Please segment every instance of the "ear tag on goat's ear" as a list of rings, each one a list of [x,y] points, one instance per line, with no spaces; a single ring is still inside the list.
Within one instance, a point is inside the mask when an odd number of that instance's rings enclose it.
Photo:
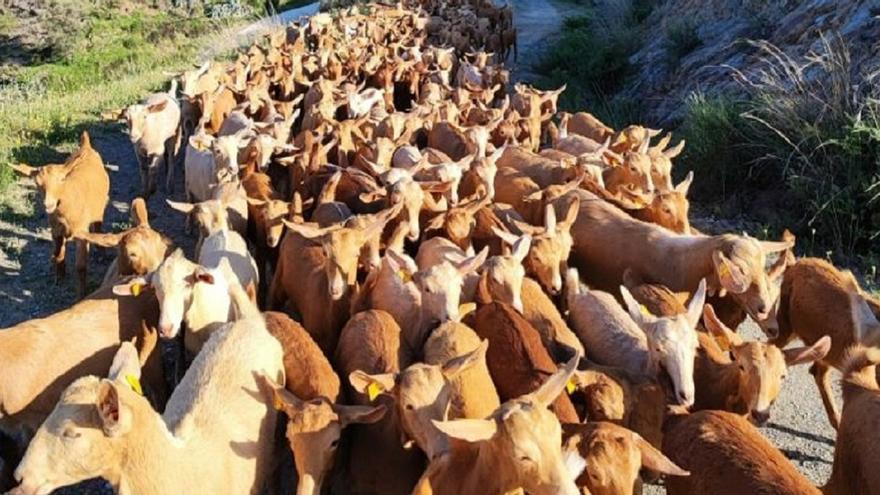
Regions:
[[[139,395],[143,396],[143,392],[139,380],[136,376],[130,374],[126,374],[125,377],[126,382],[133,391]]]
[[[577,387],[577,386],[572,378],[570,378],[566,384],[566,389],[568,394],[570,395],[574,393]]]
[[[142,290],[142,284],[138,283],[133,283],[130,288],[132,296],[138,297]]]
[[[640,311],[643,315],[648,316],[653,316],[646,306],[644,305],[640,305]]]
[[[462,317],[466,315],[471,312],[476,310],[476,303],[470,302],[472,303],[464,303],[459,306],[459,316]]]
[[[273,394],[273,405],[274,409],[278,411],[282,411],[284,406],[284,405],[281,399],[277,393]]]
[[[381,389],[379,385],[375,382],[370,382],[367,388],[367,394],[370,402],[372,402],[381,394]]]
[[[721,277],[729,277],[730,275],[730,271],[727,265],[722,263],[719,268],[718,270],[720,278]]]
[[[412,276],[410,272],[404,269],[400,269],[398,272],[398,275],[403,282],[406,283],[412,281]]]

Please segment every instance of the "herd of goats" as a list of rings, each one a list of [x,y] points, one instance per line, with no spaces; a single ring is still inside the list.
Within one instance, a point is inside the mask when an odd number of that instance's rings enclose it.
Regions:
[[[66,241],[75,242],[80,301],[68,309],[0,331],[0,489],[19,495],[47,495],[58,488],[101,476],[122,495],[298,493],[488,495],[513,493],[623,495],[641,492],[643,482],[662,483],[670,494],[880,494],[880,396],[874,367],[880,360],[880,302],[863,291],[853,275],[819,259],[794,258],[792,234],[771,242],[733,234],[705,235],[689,225],[687,192],[693,176],[674,186],[671,163],[685,146],[640,125],[613,130],[588,113],[558,112],[559,91],[542,91],[512,82],[502,62],[517,45],[512,10],[484,0],[424,1],[319,14],[265,36],[231,62],[212,62],[182,74],[167,93],[157,93],[123,112],[140,169],[144,197],[131,202],[132,228],[111,234],[100,231],[110,190],[106,166],[84,132],[79,149],[64,164],[12,167],[36,182],[56,245],[52,257],[58,278],[65,275]],[[826,486],[816,487],[755,427],[767,421],[790,367],[810,363],[830,421],[837,430],[833,472]],[[170,205],[197,241],[192,260],[150,224],[145,199],[156,192],[162,167]],[[85,295],[89,244],[119,250],[99,290]],[[760,325],[768,341],[747,340],[734,330],[748,317]],[[842,371],[843,409],[839,410],[830,386],[830,369]],[[171,201],[178,163],[183,163],[186,201]]]

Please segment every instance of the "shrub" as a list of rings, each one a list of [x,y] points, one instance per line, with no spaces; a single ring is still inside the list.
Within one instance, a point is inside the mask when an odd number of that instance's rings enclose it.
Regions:
[[[741,102],[695,97],[691,100],[682,129],[688,144],[682,163],[699,171],[695,191],[701,199],[712,198],[718,203],[733,195],[754,199],[759,192],[778,191],[768,209],[808,238],[815,237],[814,249],[831,252],[842,259],[869,252],[880,233],[880,104],[872,75],[865,76],[863,84],[856,84],[845,42],[839,37],[821,36],[822,51],[799,58],[791,57],[768,42],[750,42],[764,58],[761,69],[750,74],[734,73],[750,98]],[[752,211],[766,217],[770,212]]]
[[[684,19],[672,24],[667,28],[665,46],[667,53],[667,58],[669,65],[674,67],[678,65],[681,59],[701,46],[702,42],[697,32],[697,24],[693,21],[688,19]]]
[[[607,18],[599,19],[592,10],[583,15],[566,19],[561,36],[536,64],[533,70],[540,75],[540,79],[533,82],[540,88],[555,88],[567,84],[567,89],[559,101],[560,108],[571,110],[588,109],[612,125],[625,125],[634,121],[621,119],[633,118],[637,114],[636,107],[632,102],[617,101],[608,96],[622,85],[630,70],[628,59],[638,46],[639,25],[631,21],[631,10],[626,10],[625,20],[609,24]]]

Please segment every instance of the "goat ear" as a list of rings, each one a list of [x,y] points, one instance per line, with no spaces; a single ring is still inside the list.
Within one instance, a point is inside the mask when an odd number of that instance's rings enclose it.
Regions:
[[[672,159],[678,156],[682,152],[685,145],[685,140],[681,140],[677,145],[672,148],[663,151],[663,153],[667,158]]]
[[[493,225],[492,230],[493,234],[503,241],[505,243],[511,245],[515,244],[518,238],[517,236],[507,231],[497,227]]]
[[[713,260],[717,277],[722,288],[727,291],[736,294],[742,294],[749,288],[750,281],[740,268],[730,261],[721,251],[717,250],[713,252]]]
[[[370,401],[374,400],[377,394],[383,392],[389,393],[395,388],[396,377],[396,373],[372,374],[368,374],[360,370],[356,370],[349,374],[349,381],[353,388],[358,392],[369,396]]]
[[[712,306],[706,303],[703,308],[703,322],[709,333],[713,335],[721,348],[726,351],[742,344],[742,340],[740,336],[731,330],[719,320]]]
[[[456,419],[458,420],[444,421],[431,420],[435,427],[449,437],[473,443],[490,440],[497,433],[497,425],[494,419]]]
[[[531,244],[532,238],[527,234],[518,238],[516,242],[512,245],[512,257],[520,263],[525,259],[528,254]]]
[[[386,406],[381,404],[376,406],[363,406],[341,405],[334,404],[333,409],[338,415],[342,427],[352,424],[370,424],[375,423],[382,419],[387,411]]]
[[[690,186],[692,182],[694,175],[693,171],[689,171],[687,175],[684,180],[675,186],[675,191],[686,197]]]
[[[580,198],[575,198],[569,205],[568,209],[565,216],[563,220],[557,224],[558,231],[569,231],[573,225],[577,218],[579,210],[580,204]]]
[[[480,362],[485,362],[489,341],[484,339],[477,348],[470,352],[452,359],[448,361],[443,365],[442,370],[443,375],[448,379],[454,378],[464,371],[470,368]]]
[[[455,267],[462,275],[470,273],[475,271],[484,264],[488,255],[488,246],[482,249],[477,255],[463,260],[455,265]]]
[[[327,232],[316,225],[310,224],[303,224],[292,222],[283,218],[282,221],[288,229],[310,240],[317,240]]]
[[[636,438],[636,443],[641,453],[642,466],[657,473],[675,476],[689,476],[690,472],[682,469],[638,434],[632,433]]]
[[[826,335],[815,342],[812,346],[806,347],[800,347],[783,350],[787,366],[792,366],[802,364],[811,363],[824,358],[830,350],[832,342],[830,337]]]
[[[555,209],[553,205],[549,202],[545,207],[545,212],[544,225],[545,229],[549,234],[555,231],[557,226]]]
[[[284,388],[267,375],[261,372],[258,372],[254,375],[258,385],[266,399],[271,403],[274,409],[288,413],[302,407],[304,402],[295,395]]]
[[[794,247],[795,241],[792,235],[792,238],[787,240],[779,241],[759,241],[761,247],[765,254],[770,254],[786,250]]]
[[[687,319],[690,327],[693,328],[699,323],[705,300],[707,283],[705,279],[702,279],[699,284],[698,288],[692,297],[687,309]]]
[[[144,288],[150,286],[151,274],[140,277],[136,277],[131,279],[125,283],[112,286],[112,293],[118,296],[138,296],[143,289]]]
[[[162,112],[166,107],[168,103],[168,99],[162,99],[161,101],[148,106],[147,107],[147,111],[153,113]]]
[[[570,381],[572,376],[576,370],[577,365],[580,359],[580,351],[576,351],[571,359],[561,367],[552,375],[536,390],[530,394],[535,400],[539,404],[544,407],[549,407],[566,388]]]
[[[138,352],[133,343],[125,341],[121,343],[119,348],[113,359],[108,374],[108,378],[121,383],[127,381],[131,384],[131,380],[138,384],[139,388],[139,380],[141,376],[141,370]],[[140,393],[140,390],[135,390]]]
[[[656,153],[663,152],[670,143],[672,136],[671,132],[665,135],[661,139],[655,146],[651,148],[651,151]]]
[[[190,214],[194,209],[195,205],[191,203],[179,202],[168,199],[166,199],[166,203],[173,209],[181,212],[186,214]]]
[[[145,200],[139,197],[133,200],[131,204],[130,214],[132,221],[135,226],[145,226],[149,227],[149,221],[148,212]]]
[[[36,167],[32,167],[28,165],[24,164],[10,164],[9,166],[15,171],[20,174],[26,177],[33,177],[38,174],[40,169]]]
[[[123,237],[123,233],[95,233],[83,232],[74,234],[73,237],[101,247],[109,248],[118,246]]]
[[[200,282],[212,285],[215,283],[215,278],[213,274],[206,269],[202,267],[198,267],[193,271],[192,276],[192,284]]]
[[[620,286],[620,292],[625,303],[629,316],[640,326],[652,324],[657,318],[653,315],[636,300],[625,286]]]
[[[105,379],[99,385],[96,401],[96,406],[102,429],[106,436],[114,438],[124,435],[130,430],[132,421],[130,409],[124,405],[120,399],[117,384],[113,381]]]

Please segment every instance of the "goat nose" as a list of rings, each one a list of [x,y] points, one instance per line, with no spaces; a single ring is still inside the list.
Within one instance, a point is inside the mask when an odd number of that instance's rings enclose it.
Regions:
[[[170,324],[160,324],[159,327],[159,331],[162,337],[165,338],[172,338],[174,337],[173,332],[173,326]]]
[[[762,425],[766,423],[770,418],[770,413],[768,409],[763,411],[752,411],[751,414],[754,423],[758,425]]]

